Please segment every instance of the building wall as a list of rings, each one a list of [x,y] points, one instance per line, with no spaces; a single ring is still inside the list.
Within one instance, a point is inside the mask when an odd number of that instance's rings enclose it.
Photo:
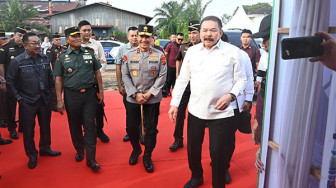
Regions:
[[[73,26],[77,26],[77,25],[81,20],[85,20],[89,21],[93,25],[112,25],[113,30],[117,30],[125,32],[127,31],[128,27],[133,26],[137,26],[140,24],[145,24],[146,22],[145,17],[127,12],[112,8],[101,5],[95,5],[79,9],[65,13],[52,16],[51,19],[51,33],[58,32],[63,34],[65,29]]]

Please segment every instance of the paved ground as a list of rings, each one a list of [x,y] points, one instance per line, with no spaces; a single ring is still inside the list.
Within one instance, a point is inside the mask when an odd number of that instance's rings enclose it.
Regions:
[[[107,68],[107,70],[102,74],[104,90],[118,90],[118,86],[117,82],[115,69],[111,69]]]

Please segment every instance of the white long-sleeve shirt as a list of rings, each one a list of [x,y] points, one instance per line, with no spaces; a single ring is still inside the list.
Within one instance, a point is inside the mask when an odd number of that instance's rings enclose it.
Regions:
[[[100,69],[100,71],[102,74],[105,70],[107,66],[107,63],[105,55],[104,50],[101,43],[91,38],[90,38],[88,42],[86,43],[82,42],[81,46],[86,47],[88,47],[94,49],[95,56],[97,57],[102,66]]]
[[[252,66],[250,59],[248,55],[245,51],[241,51],[241,55],[242,54],[245,66],[245,73],[247,78],[247,82],[244,92],[237,96],[237,99],[239,107],[240,113],[242,110],[242,108],[244,101],[251,101],[253,100],[254,90],[254,79],[253,75]],[[235,110],[237,108],[236,101],[233,101],[231,104]]]
[[[258,72],[259,70],[261,71],[265,71],[266,73],[268,66],[268,52],[264,52],[261,57],[259,63]],[[262,77],[258,76],[257,75],[256,81],[260,82],[262,81]]]
[[[192,114],[201,119],[217,119],[230,117],[234,115],[233,109],[231,105],[226,110],[216,110],[215,107],[218,100],[225,95],[231,93],[237,96],[245,89],[246,82],[245,68],[240,49],[232,45],[219,40],[218,43],[209,50],[204,47],[202,43],[196,45],[189,48],[185,56],[181,71],[174,88],[173,93],[173,97],[170,104],[173,106],[178,106],[184,91],[189,81],[190,81],[191,93],[188,110]]]

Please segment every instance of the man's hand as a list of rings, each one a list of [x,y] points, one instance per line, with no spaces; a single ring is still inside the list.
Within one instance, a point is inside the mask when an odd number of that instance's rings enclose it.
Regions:
[[[254,86],[255,90],[257,87],[259,93],[260,88],[259,90],[260,85],[261,87],[261,82],[257,81],[255,81]]]
[[[176,118],[178,110],[179,109],[175,106],[171,106],[168,112],[169,117],[172,122],[175,123]]]
[[[63,114],[65,107],[63,101],[57,101],[57,109],[60,114],[63,115]]]
[[[218,100],[216,104],[215,109],[220,110],[225,110],[230,104],[232,100],[232,98],[231,94],[227,94],[225,95]]]
[[[103,90],[99,92],[99,99],[98,103],[101,104],[103,103],[104,99],[104,91]]]
[[[252,138],[255,145],[258,145],[259,143],[258,139],[257,138],[257,133],[258,123],[256,119],[254,119],[254,122],[252,130]]]
[[[135,98],[138,103],[141,104],[145,104],[147,101],[144,94],[140,93],[137,93]]]
[[[126,92],[123,86],[119,85],[118,88],[119,92],[122,96],[126,95]]]
[[[259,173],[262,173],[264,169],[264,166],[261,160],[260,159],[260,147],[256,153],[256,157],[255,166]]]
[[[0,76],[0,91],[6,92],[5,91],[7,90],[6,86],[6,82],[4,78]]]
[[[251,107],[251,103],[246,101],[245,100],[242,107],[243,109],[242,108],[243,111],[244,112],[248,111]]]
[[[149,92],[148,92],[143,95],[144,97],[147,101],[151,98],[152,94]]]
[[[336,41],[332,36],[327,33],[323,32],[316,32],[315,35],[319,35],[323,37],[325,41],[320,44],[324,47],[324,52],[323,56],[319,57],[314,57],[310,59],[308,59],[312,62],[320,61],[327,67],[335,71],[336,71]]]

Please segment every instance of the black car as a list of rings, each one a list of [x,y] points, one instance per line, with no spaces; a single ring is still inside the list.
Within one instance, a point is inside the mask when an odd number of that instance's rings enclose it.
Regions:
[[[224,30],[224,32],[228,37],[230,43],[238,47],[240,47],[242,45],[241,38],[241,32],[243,31],[239,30]],[[251,44],[253,46],[258,47],[258,49],[262,47],[258,45],[252,37]]]

